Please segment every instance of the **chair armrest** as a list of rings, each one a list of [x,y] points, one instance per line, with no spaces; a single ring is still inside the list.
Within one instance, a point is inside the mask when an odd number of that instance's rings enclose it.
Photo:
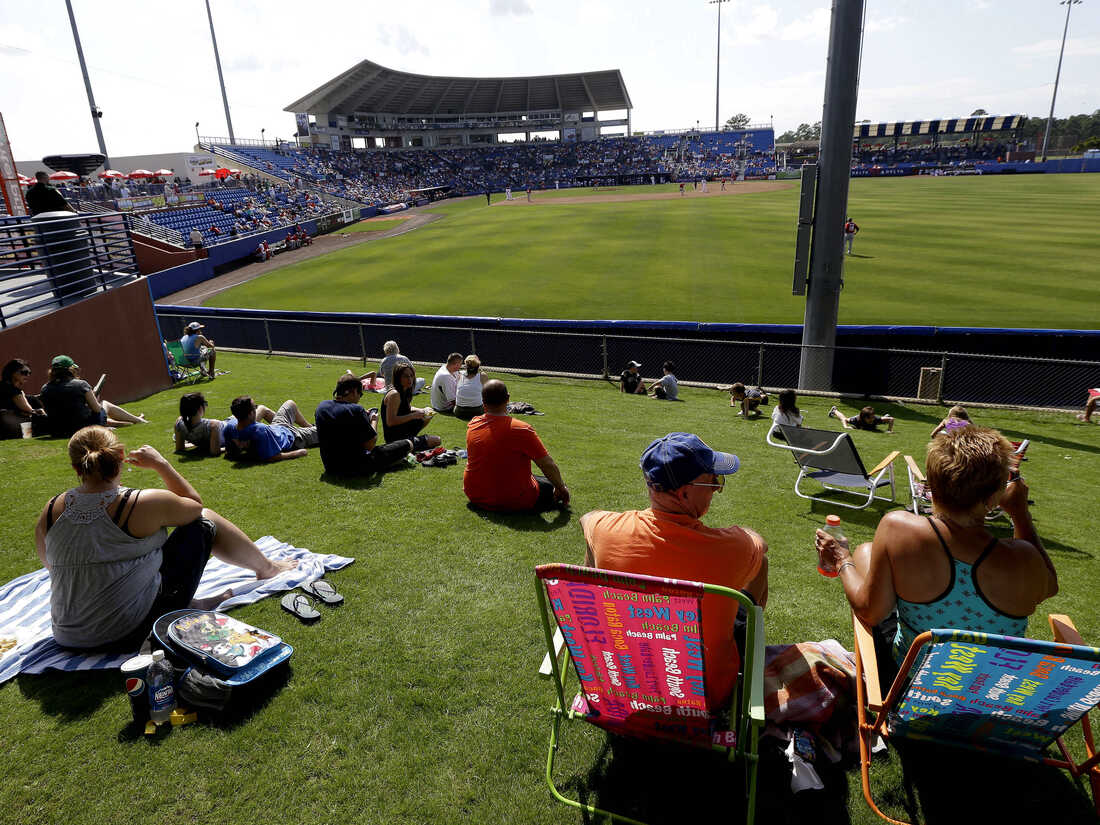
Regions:
[[[905,455],[904,459],[912,476],[917,482],[925,482],[925,477],[914,459],[911,455]]]
[[[868,476],[873,476],[880,472],[890,465],[900,455],[900,451],[894,450],[875,466],[868,471]]]
[[[553,640],[554,642],[554,658],[560,662],[565,645],[563,636],[560,629],[555,629]],[[551,661],[551,656],[548,651],[544,657],[539,670],[539,676],[543,678],[550,678],[553,674],[553,669]]]
[[[1072,621],[1067,615],[1061,614],[1048,614],[1048,622],[1052,630],[1054,641],[1068,644],[1079,645],[1085,645],[1085,643]]]
[[[854,640],[859,652],[864,674],[864,679],[868,705],[873,711],[877,712],[881,709],[883,701],[874,642],[871,632],[858,617],[853,614]]]
[[[749,676],[749,705],[748,710],[750,719],[755,723],[763,725],[765,719],[763,678],[765,653],[765,640],[763,608],[756,605],[753,609],[756,615],[755,625],[758,631],[754,634],[753,657],[754,666],[753,671]]]

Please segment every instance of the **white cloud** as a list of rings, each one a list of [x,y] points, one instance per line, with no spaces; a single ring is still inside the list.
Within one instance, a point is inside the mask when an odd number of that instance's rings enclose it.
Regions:
[[[831,19],[831,13],[829,9],[823,8],[816,8],[806,16],[796,19],[784,26],[780,32],[780,39],[788,41],[825,40],[828,35]]]
[[[739,16],[726,25],[733,28],[734,40],[739,45],[752,45],[774,38],[779,18],[778,12],[769,5],[756,5],[748,12],[747,17],[743,9]]]
[[[866,23],[865,34],[869,34],[879,32],[892,30],[909,23],[908,18],[895,16],[889,16],[887,17],[876,18],[869,17]]]
[[[382,45],[394,48],[400,55],[421,54],[427,57],[430,53],[429,49],[418,41],[414,34],[404,24],[383,25],[378,28],[378,39]]]
[[[30,55],[31,51],[23,48],[0,43],[0,55],[15,57],[20,57]]]
[[[1100,37],[1093,37],[1075,38],[1071,37],[1066,40],[1065,56],[1095,56],[1100,55]],[[1013,53],[1030,56],[1055,57],[1058,53],[1062,40],[1054,39],[1046,39],[1025,45],[1017,46],[1012,49]]]
[[[533,9],[526,0],[490,0],[489,5],[490,14],[494,16],[505,16],[514,15],[518,16],[529,15],[533,13]]]

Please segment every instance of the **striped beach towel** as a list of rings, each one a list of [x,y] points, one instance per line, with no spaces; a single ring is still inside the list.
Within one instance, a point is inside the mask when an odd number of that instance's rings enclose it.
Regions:
[[[39,674],[49,669],[72,671],[117,668],[133,654],[120,655],[99,653],[86,655],[61,648],[53,639],[51,629],[49,576],[44,568],[20,577],[0,587],[0,638],[16,638],[16,646],[0,655],[0,685],[20,673]],[[352,563],[355,559],[336,555],[325,555],[294,547],[269,536],[263,536],[255,542],[265,556],[277,560],[298,559],[298,567],[271,579],[257,581],[249,571],[211,558],[206,567],[196,594],[196,598],[208,598],[231,588],[235,594],[215,608],[223,611],[235,606],[253,603],[267,596],[289,590],[322,577],[326,571],[340,569]]]
[[[828,639],[823,641],[771,646],[766,647],[764,677],[765,713],[769,723],[782,726],[794,724],[812,727],[825,724],[837,709],[855,704],[855,674],[854,656],[835,640]]]

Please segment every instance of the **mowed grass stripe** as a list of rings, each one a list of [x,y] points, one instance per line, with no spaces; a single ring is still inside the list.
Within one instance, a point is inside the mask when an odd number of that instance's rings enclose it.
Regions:
[[[535,204],[486,205],[477,197],[433,207],[444,219],[396,238],[381,239],[287,267],[211,298],[213,306],[534,317],[660,319],[704,321],[800,323],[805,301],[790,294],[798,190],[791,189],[716,197],[606,203],[554,203],[558,198],[603,194],[586,189],[539,194]],[[863,228],[846,263],[840,322],[1031,327],[1095,328],[1096,262],[1100,257],[1100,232],[1096,232],[1100,175],[1066,175],[852,180],[848,212]],[[620,187],[616,195],[652,189]]]

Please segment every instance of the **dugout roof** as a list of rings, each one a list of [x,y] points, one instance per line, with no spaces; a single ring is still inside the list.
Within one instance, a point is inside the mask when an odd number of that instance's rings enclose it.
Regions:
[[[1021,127],[1027,118],[1021,115],[983,116],[960,118],[946,118],[934,120],[872,124],[868,123],[855,124],[852,138],[886,137],[941,134],[1010,131]]]
[[[396,114],[414,116],[485,114],[546,110],[587,111],[628,109],[633,108],[619,69],[568,74],[529,77],[493,78],[444,77],[409,73],[387,68],[365,60],[286,107],[287,112],[319,114]]]

